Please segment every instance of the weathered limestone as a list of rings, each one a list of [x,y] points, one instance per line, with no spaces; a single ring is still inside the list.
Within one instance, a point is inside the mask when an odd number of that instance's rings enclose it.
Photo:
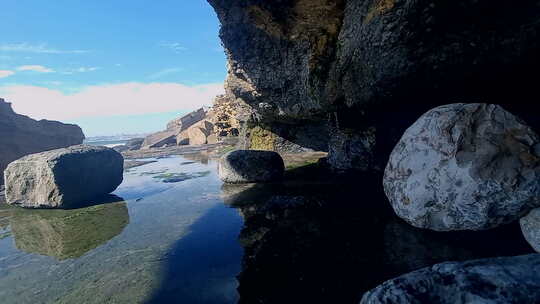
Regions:
[[[521,219],[520,220],[521,229],[525,238],[528,242],[534,249],[536,251],[540,253],[540,208],[538,208],[533,210],[526,216]]]
[[[175,145],[176,143],[176,137],[179,132],[178,128],[154,133],[146,137],[140,147],[142,149],[156,148],[164,146]]]
[[[281,179],[284,173],[284,164],[283,160],[279,154],[275,152],[269,151],[243,150],[237,150],[225,154],[220,160],[218,166],[218,174],[221,180],[227,183],[243,183],[266,182],[276,181]]]
[[[72,208],[86,203],[90,200],[114,191],[123,180],[123,156],[111,148],[82,145],[29,155],[10,163],[4,173],[6,184],[5,194],[7,203],[27,208]]]
[[[540,254],[532,254],[524,256],[497,258],[469,261],[460,263],[454,262],[442,263],[410,273],[386,282],[365,294],[361,300],[360,304],[399,303],[438,303],[442,304],[471,303],[501,304],[506,303],[540,303]]]
[[[25,155],[65,147],[82,143],[84,139],[84,135],[80,127],[74,125],[61,123],[54,121],[43,120],[37,121],[25,116],[17,114],[11,109],[11,104],[0,98],[0,175],[9,163]],[[0,178],[0,185],[4,183],[3,178]]]
[[[167,129],[163,131],[157,132],[146,137],[141,145],[141,149],[157,148],[159,147],[175,145],[189,144],[183,140],[187,139],[185,135],[187,130],[203,121],[206,116],[207,112],[205,108],[201,108],[197,110],[176,119],[167,124]]]
[[[171,130],[174,129],[178,129],[181,131],[188,129],[189,127],[202,120],[206,117],[207,111],[203,108],[201,108],[197,110],[187,114],[172,121],[167,124],[167,129]]]
[[[206,120],[202,120],[177,135],[176,139],[177,145],[202,145],[208,143],[208,137],[213,133],[214,125],[210,121]]]
[[[540,140],[536,133],[516,117],[499,106],[484,104],[453,104],[435,108],[425,114],[407,130],[391,155],[385,172],[384,181],[385,191],[397,215],[416,227],[441,231],[458,230],[479,230],[492,228],[518,219],[540,203],[540,156],[539,152]]]

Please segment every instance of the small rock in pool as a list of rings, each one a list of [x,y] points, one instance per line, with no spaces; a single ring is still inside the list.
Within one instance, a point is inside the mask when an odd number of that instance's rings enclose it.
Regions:
[[[533,210],[526,216],[520,219],[520,223],[522,232],[525,238],[528,242],[534,249],[536,251],[540,253],[540,208],[538,208]]]
[[[453,104],[438,107],[426,113],[407,130],[393,151],[385,171],[384,182],[385,191],[397,215],[416,227],[440,231],[489,229],[517,220],[533,208],[538,207],[540,203],[540,157],[537,153],[540,142],[538,135],[522,121],[499,106],[486,104]]]
[[[4,173],[6,185],[5,196],[8,204],[29,208],[73,208],[87,203],[92,199],[113,192],[121,183],[123,179],[123,166],[124,160],[121,154],[111,148],[84,145],[80,145],[29,155],[10,163]]]
[[[284,164],[283,160],[279,154],[275,152],[269,151],[243,150],[236,150],[223,155],[219,161],[218,166],[218,174],[221,180],[227,183],[245,183],[268,182],[277,181],[282,179],[284,172]]]

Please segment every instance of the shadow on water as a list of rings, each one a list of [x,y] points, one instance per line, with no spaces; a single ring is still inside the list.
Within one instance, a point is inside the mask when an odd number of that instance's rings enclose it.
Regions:
[[[234,303],[238,300],[236,275],[240,272],[240,262],[242,255],[242,248],[238,242],[238,237],[242,224],[242,219],[237,215],[235,210],[221,205],[213,208],[191,225],[189,234],[176,242],[164,257],[163,274],[160,287],[156,290],[146,303]]]
[[[70,258],[77,258],[105,243],[122,232],[129,222],[129,213],[125,202],[117,200],[121,198],[111,196],[107,198],[107,203],[92,204],[91,206],[76,209],[64,210],[43,209],[39,210],[30,210],[17,207],[2,207],[7,214],[11,230],[10,234],[14,237],[16,247],[21,251],[54,257],[58,260],[64,260]]]
[[[297,181],[263,185],[222,186],[225,203],[238,207],[245,221],[239,240],[244,248],[241,274],[238,276],[240,303],[358,303],[363,293],[387,280],[419,268],[446,261],[455,261],[489,257],[518,255],[533,252],[523,239],[517,223],[489,231],[448,233],[433,232],[414,228],[395,216],[383,193],[379,176],[350,176],[324,184],[324,178],[315,178],[310,184]]]

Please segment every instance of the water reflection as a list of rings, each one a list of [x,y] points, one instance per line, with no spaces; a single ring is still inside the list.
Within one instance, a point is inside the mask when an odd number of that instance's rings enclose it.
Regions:
[[[9,221],[11,228],[11,233],[14,238],[17,249],[27,252],[54,257],[59,260],[64,260],[70,258],[77,258],[120,234],[129,222],[128,210],[125,202],[117,202],[70,210],[30,210],[15,208],[9,209]]]
[[[345,180],[330,184],[284,184],[227,186],[222,187],[224,201],[238,208],[245,221],[240,237],[244,252],[242,271],[238,277],[239,283],[240,303],[280,303],[287,302],[310,303],[357,303],[364,292],[391,278],[416,269],[449,260],[463,260],[487,257],[517,255],[532,252],[520,236],[518,224],[485,232],[439,233],[417,229],[403,222],[394,215],[377,184],[378,179],[357,177],[353,181]]]
[[[183,155],[183,159],[184,158],[188,160],[200,163],[204,165],[208,165],[210,160],[209,153],[205,151],[202,151],[204,152],[189,154]],[[183,163],[186,164],[186,162]]]
[[[216,163],[212,160],[192,163],[183,157],[169,157],[130,170],[115,194],[127,199],[127,203],[108,204],[73,210],[23,210],[0,206],[0,295],[3,303],[231,303],[242,303],[357,303],[364,292],[386,280],[411,270],[443,261],[529,253],[531,249],[522,238],[517,224],[482,233],[440,233],[418,230],[397,219],[385,198],[377,176],[363,177],[330,178],[326,173],[290,174],[284,182],[273,184],[243,185],[222,185],[216,173]],[[175,183],[165,183],[155,175],[170,173],[197,174],[207,172],[198,177]]]

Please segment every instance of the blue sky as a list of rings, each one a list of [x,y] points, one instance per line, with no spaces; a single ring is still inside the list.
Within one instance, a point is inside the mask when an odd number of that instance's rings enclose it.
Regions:
[[[0,9],[0,96],[11,102],[17,112],[39,119],[45,118],[80,123],[88,136],[111,134],[149,132],[161,129],[174,112],[182,113],[210,103],[214,95],[221,93],[226,71],[225,56],[218,37],[219,24],[213,10],[205,0],[162,0],[158,1],[142,0],[56,0],[52,1],[34,0],[1,0]],[[122,123],[124,118],[133,121],[136,116],[141,124]],[[161,115],[163,119],[155,119]]]

